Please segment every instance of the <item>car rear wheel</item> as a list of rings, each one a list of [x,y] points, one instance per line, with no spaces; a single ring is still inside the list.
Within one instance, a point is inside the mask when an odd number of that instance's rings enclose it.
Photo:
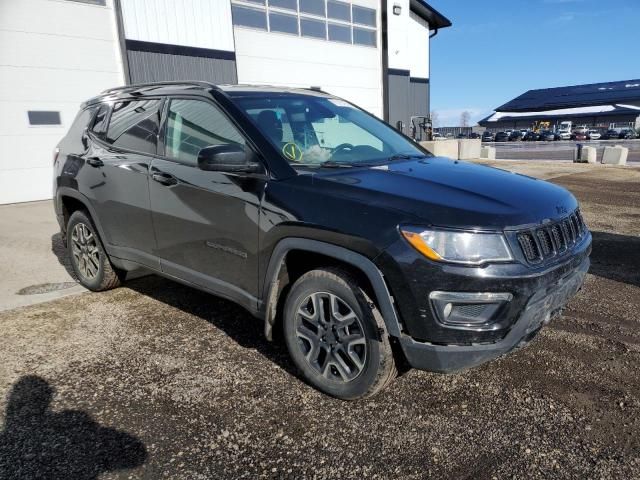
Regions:
[[[287,298],[284,311],[284,331],[286,344],[293,361],[308,382],[325,393],[341,399],[351,400],[374,395],[390,383],[397,373],[389,338],[383,321],[376,307],[356,279],[343,270],[335,267],[310,271],[296,281]]]
[[[67,245],[71,264],[78,280],[86,288],[93,291],[104,291],[120,286],[125,273],[117,269],[112,265],[105,251],[96,229],[90,217],[86,212],[79,210],[72,214],[67,225]]]

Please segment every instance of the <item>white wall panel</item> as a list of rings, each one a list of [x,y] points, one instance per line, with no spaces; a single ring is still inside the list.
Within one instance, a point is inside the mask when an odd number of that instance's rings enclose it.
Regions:
[[[350,45],[237,27],[235,30],[236,56],[239,83],[280,85],[280,86],[303,87],[318,86],[328,92],[342,97],[357,104],[378,116],[382,116],[381,56],[379,48]]]
[[[412,77],[429,78],[429,28],[428,23],[410,11],[410,0],[387,0],[389,68],[396,69],[409,70]],[[393,5],[401,6],[401,15],[393,15]]]
[[[123,83],[122,61],[120,57],[115,16],[111,0],[104,6],[59,0],[0,0],[0,113],[0,203],[36,200],[52,197],[52,150],[67,130],[82,102],[109,87]],[[27,114],[29,110],[59,111],[63,125],[47,126],[29,126]]]
[[[426,21],[411,12],[408,21],[408,40],[411,47],[411,54],[409,57],[409,68],[411,77],[429,78],[429,27]]]
[[[231,18],[231,8],[229,0],[121,0],[125,35],[126,39],[230,51],[234,50],[233,30]]]

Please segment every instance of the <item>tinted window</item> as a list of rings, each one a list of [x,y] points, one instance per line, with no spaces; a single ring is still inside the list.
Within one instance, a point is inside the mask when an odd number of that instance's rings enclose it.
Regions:
[[[376,26],[376,11],[372,9],[367,8],[353,5],[353,22],[355,23],[372,26]]]
[[[88,126],[91,119],[97,108],[97,106],[93,105],[79,112],[73,122],[71,126],[67,135],[69,138],[76,139],[80,139],[83,134],[85,130]]]
[[[297,10],[297,1],[295,0],[269,0],[269,6],[274,7],[289,9],[293,10]]]
[[[328,0],[327,5],[327,14],[329,18],[347,21],[351,21],[351,15],[350,8],[349,4],[339,1],[332,0]]]
[[[153,99],[151,100],[129,101],[115,103],[110,119],[106,137],[107,142],[118,147],[139,152],[156,154],[156,141],[159,128],[159,112],[160,100]]]
[[[168,113],[167,128],[165,139],[165,155],[171,158],[195,165],[197,164],[197,157],[199,150],[207,146],[221,144],[239,144],[244,145],[244,140],[238,131],[222,112],[212,105],[204,101],[175,99],[171,101]]]
[[[329,40],[342,42],[351,43],[351,27],[349,26],[328,23],[328,36]]]
[[[312,14],[321,16],[325,16],[325,4],[324,0],[299,0],[300,12]]]
[[[276,13],[271,12],[269,15],[270,31],[282,32],[287,33],[298,34],[298,22],[296,16],[282,14]]]
[[[232,8],[232,14],[233,24],[236,25],[262,29],[267,30],[266,13],[264,10],[260,10],[233,5]]]
[[[106,131],[107,127],[107,123],[109,110],[109,106],[106,104],[101,104],[97,113],[93,121],[93,125],[90,130],[98,136],[102,137]]]
[[[321,21],[301,18],[300,21],[301,35],[303,36],[319,38],[325,39],[326,37],[325,22]]]
[[[367,45],[372,46],[376,46],[376,31],[363,29],[354,27],[353,30],[353,43],[356,44]]]

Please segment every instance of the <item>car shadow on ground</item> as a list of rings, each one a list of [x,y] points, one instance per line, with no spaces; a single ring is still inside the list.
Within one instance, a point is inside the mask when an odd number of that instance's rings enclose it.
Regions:
[[[239,345],[244,348],[256,351],[295,377],[299,376],[289,357],[287,349],[280,331],[277,328],[274,332],[274,341],[269,342],[264,335],[264,323],[233,302],[179,283],[154,275],[150,275],[125,282],[125,286],[130,289],[191,315],[195,316],[209,323],[225,333]]]
[[[128,273],[125,286],[141,294],[155,299],[167,305],[198,317],[220,329],[237,342],[242,348],[254,349],[292,375],[298,376],[290,361],[284,341],[278,330],[274,331],[274,342],[268,342],[263,333],[263,324],[242,308],[232,302],[141,270]],[[51,250],[73,279],[78,280],[71,266],[68,254],[60,233],[56,233],[51,238]]]
[[[100,425],[85,412],[78,410],[51,411],[51,404],[55,391],[48,382],[37,376],[23,376],[13,386],[9,395],[6,410],[4,427],[0,432],[0,479],[31,479],[35,478],[96,479],[103,473],[132,468],[142,465],[147,460],[147,451],[144,444],[137,438],[127,433]]]
[[[640,236],[623,235],[598,231],[592,231],[593,241],[592,248],[590,273],[602,277],[612,280],[640,287]]]

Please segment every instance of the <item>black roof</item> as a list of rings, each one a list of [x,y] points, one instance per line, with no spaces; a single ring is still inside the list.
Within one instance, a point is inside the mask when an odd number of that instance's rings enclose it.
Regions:
[[[634,102],[640,101],[640,79],[633,80],[588,84],[544,89],[530,90],[497,108],[496,111],[509,111],[513,112],[524,111],[535,111],[619,103]]]
[[[437,29],[449,27],[452,25],[451,21],[444,16],[431,6],[424,0],[410,0],[410,9],[419,16],[429,23],[429,28],[437,30]]]

